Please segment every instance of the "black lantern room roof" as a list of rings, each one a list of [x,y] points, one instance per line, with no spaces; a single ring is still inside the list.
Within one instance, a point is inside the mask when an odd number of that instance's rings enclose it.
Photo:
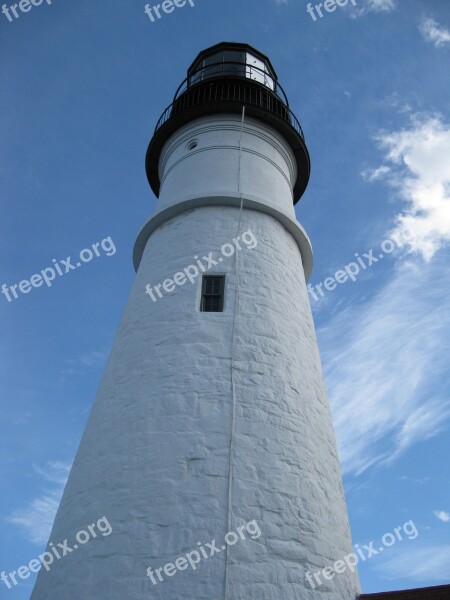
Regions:
[[[201,51],[189,68],[185,79],[176,91],[173,101],[160,117],[148,149],[146,159],[146,171],[149,182],[156,196],[159,195],[160,183],[158,169],[159,157],[164,144],[177,129],[191,120],[206,115],[221,113],[241,113],[244,105],[247,114],[272,126],[288,141],[295,156],[297,167],[297,180],[294,186],[294,204],[299,200],[306,188],[310,172],[310,161],[301,126],[294,114],[289,107],[287,96],[278,82],[278,78],[269,58],[248,44],[224,42]]]

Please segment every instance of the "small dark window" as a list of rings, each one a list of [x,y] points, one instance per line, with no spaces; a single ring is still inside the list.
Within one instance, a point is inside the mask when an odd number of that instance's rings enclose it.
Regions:
[[[205,79],[219,75],[223,69],[223,63],[222,65],[223,60],[222,53],[216,53],[205,58],[203,64],[203,72],[202,70],[203,79]]]
[[[246,61],[244,52],[230,51],[224,51],[224,69],[223,71],[224,75],[245,77],[246,66],[245,61]]]
[[[200,310],[204,312],[223,312],[224,296],[224,286],[225,276],[203,276],[201,305]]]

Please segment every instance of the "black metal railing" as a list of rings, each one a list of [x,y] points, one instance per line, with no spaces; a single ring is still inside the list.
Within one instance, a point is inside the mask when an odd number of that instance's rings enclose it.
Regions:
[[[267,87],[274,93],[289,107],[288,100],[283,88],[278,82],[276,78],[271,75],[266,68],[262,69],[243,61],[223,61],[202,66],[194,71],[190,71],[187,77],[181,84],[177,90],[174,97],[174,101],[190,87],[199,82],[215,78],[234,77],[251,80],[259,83]]]
[[[283,98],[263,84],[245,77],[231,77],[223,72],[220,79],[214,79],[219,76],[205,78],[198,82],[189,84],[189,77],[181,84],[176,93],[173,101],[162,114],[155,127],[155,133],[171,118],[192,108],[215,103],[237,103],[257,107],[274,115],[289,123],[304,140],[304,135],[300,123]]]

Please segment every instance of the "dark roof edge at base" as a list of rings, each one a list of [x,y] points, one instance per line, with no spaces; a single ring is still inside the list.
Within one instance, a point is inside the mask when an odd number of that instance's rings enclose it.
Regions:
[[[358,600],[450,600],[450,584],[446,585],[443,585],[394,591],[365,594],[361,594],[358,598]]]

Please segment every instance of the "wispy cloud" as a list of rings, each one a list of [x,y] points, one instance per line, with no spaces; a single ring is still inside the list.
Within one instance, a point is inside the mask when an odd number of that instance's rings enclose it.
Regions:
[[[410,483],[422,485],[429,482],[431,478],[427,477],[419,478],[414,478],[407,476],[402,476],[398,478],[398,479],[402,481],[407,481]]]
[[[397,551],[393,549],[381,559],[383,562],[374,567],[384,578],[389,580],[406,579],[410,581],[444,583],[448,582],[450,575],[450,545],[436,545],[434,546],[409,548],[402,551]]]
[[[75,359],[69,359],[67,362],[71,365],[89,367],[94,367],[103,365],[104,361],[105,361],[108,354],[106,350],[92,350],[80,356]]]
[[[395,191],[405,204],[404,210],[397,215],[395,226],[388,236],[398,235],[406,229],[412,234],[413,239],[409,244],[410,250],[421,254],[426,261],[430,260],[436,252],[450,241],[450,162],[447,158],[450,154],[450,125],[445,123],[439,115],[431,116],[415,114],[411,118],[410,126],[406,129],[393,132],[382,132],[376,139],[385,156],[385,163],[376,169],[363,172],[364,177],[369,181],[384,179]]]
[[[397,0],[357,0],[357,3],[354,9],[352,2],[351,4],[349,1],[348,8],[352,8],[351,14],[352,18],[358,17],[370,12],[380,13],[383,12],[389,12],[395,9],[397,4]],[[292,1],[290,0],[273,0],[276,5],[286,5]]]
[[[352,12],[352,17],[358,17],[370,12],[374,12],[378,13],[383,12],[390,12],[396,8],[396,0],[359,0],[358,4],[358,8]]]
[[[445,523],[450,522],[450,513],[442,510],[435,510],[434,513],[435,516],[440,520]]]
[[[444,27],[439,25],[433,18],[423,18],[419,24],[419,30],[426,41],[434,44],[437,48],[445,46],[446,44],[450,44],[450,31]]]
[[[367,302],[353,305],[344,309],[327,324],[318,329],[318,333],[343,469],[344,473],[358,474],[375,464],[393,461],[415,443],[431,438],[443,430],[450,414],[449,390],[445,388],[446,372],[445,355],[449,348],[450,330],[450,304],[445,275],[447,261],[436,261],[418,266],[408,261],[398,265],[391,280]]]
[[[62,369],[61,374],[62,380],[73,375],[78,375],[88,369],[98,368],[103,366],[107,358],[109,351],[105,349],[97,350],[92,349],[77,357],[66,360],[67,366]]]
[[[14,511],[7,519],[10,523],[20,526],[31,542],[40,545],[45,544],[48,540],[50,534],[54,519],[70,469],[70,465],[65,463],[57,462],[49,462],[43,467],[33,466],[34,471],[46,482],[46,488],[38,497],[34,499],[25,507]]]
[[[385,236],[405,241],[402,231],[409,230],[412,237],[409,247],[410,257],[398,262],[390,278],[368,301],[344,308],[318,331],[338,442],[344,472],[357,474],[376,464],[392,462],[414,444],[429,439],[444,430],[450,417],[450,389],[447,383],[445,357],[450,349],[450,298],[447,293],[448,257],[445,253],[436,254],[450,241],[450,162],[450,129],[439,116],[412,115],[408,129],[380,134],[376,139],[385,156],[384,164],[363,174],[366,180],[387,182],[406,206],[395,218],[393,227]]]
[[[49,461],[44,467],[40,467],[37,465],[33,465],[33,470],[41,477],[45,480],[52,483],[56,484],[65,485],[70,469],[70,465],[66,463],[54,461]]]
[[[381,166],[375,169],[370,169],[364,170],[361,174],[364,179],[369,182],[373,182],[382,179],[391,172],[391,168],[385,165],[381,165]]]

